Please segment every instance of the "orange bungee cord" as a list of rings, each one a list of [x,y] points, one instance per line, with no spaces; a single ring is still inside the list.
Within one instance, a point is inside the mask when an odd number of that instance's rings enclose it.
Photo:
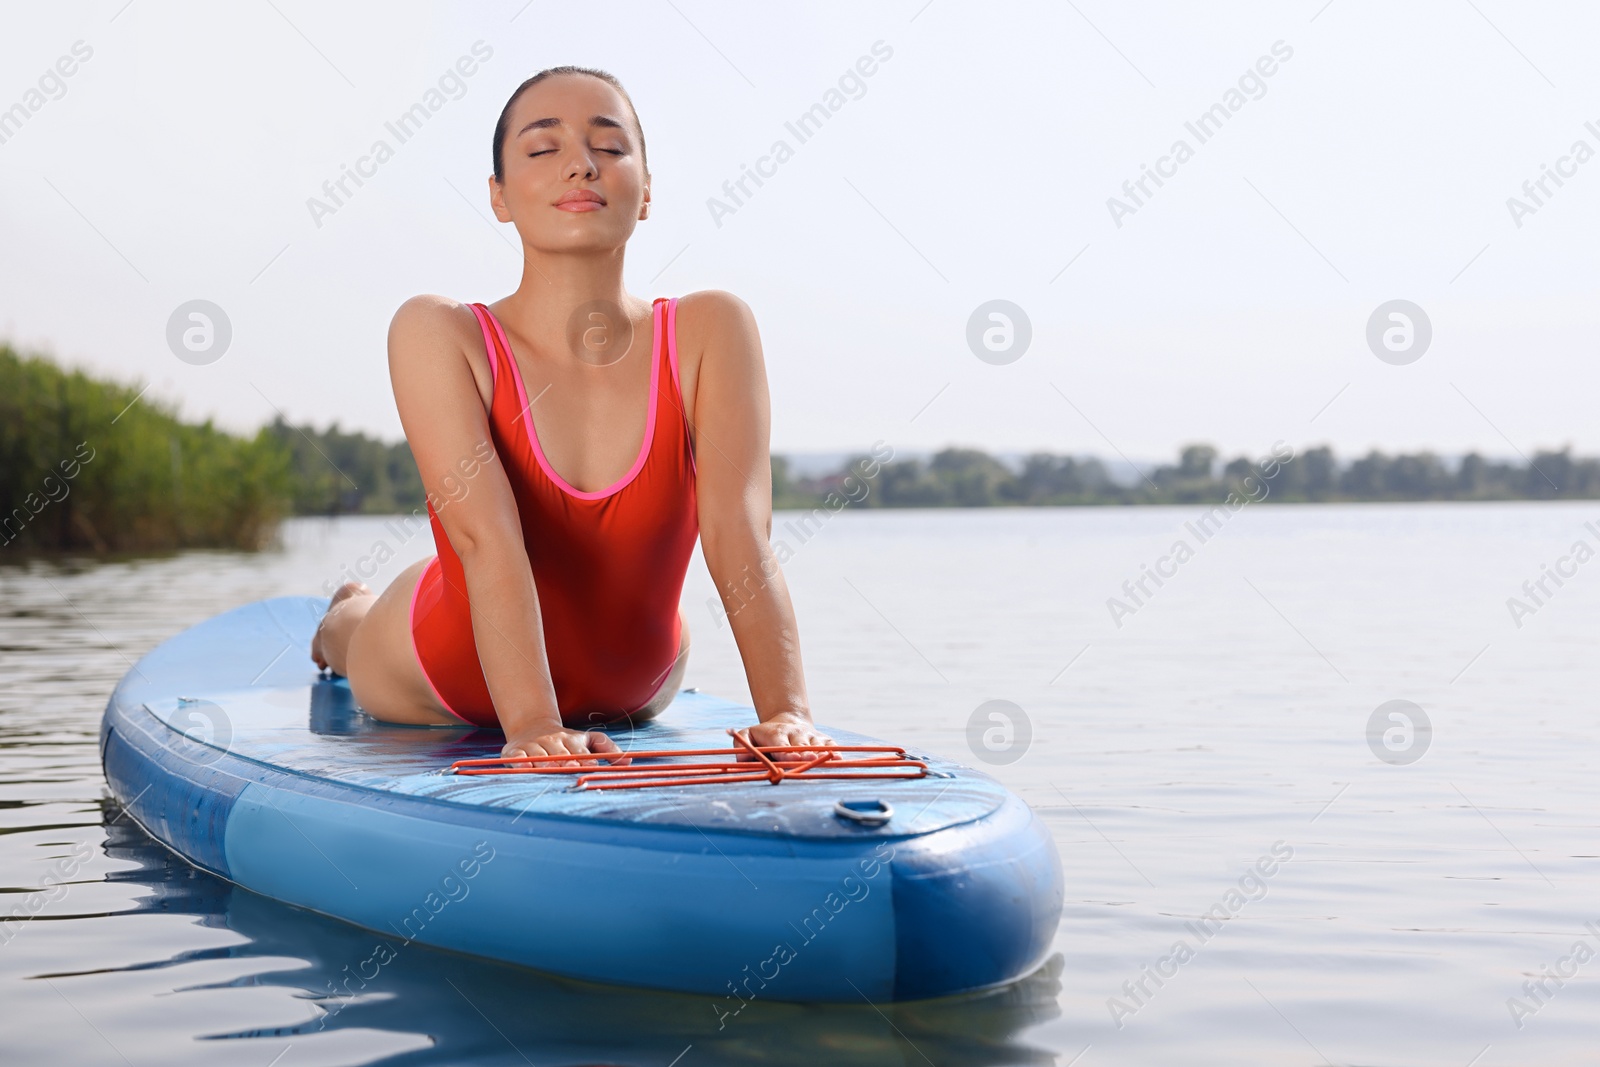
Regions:
[[[927,776],[927,764],[909,756],[901,747],[864,745],[756,746],[735,728],[725,730],[738,746],[757,760],[707,761],[687,758],[728,756],[730,749],[672,749],[608,753],[573,753],[455,760],[444,773],[461,775],[574,774],[577,789],[608,789],[711,784],[767,780],[774,785],[797,780],[916,778]],[[839,754],[847,752],[889,753],[893,755],[848,759]],[[675,760],[679,762],[643,767],[633,765],[634,760]],[[579,761],[579,766],[550,766],[557,762]],[[625,758],[630,762],[623,764],[608,761]],[[808,759],[798,754],[821,753]]]

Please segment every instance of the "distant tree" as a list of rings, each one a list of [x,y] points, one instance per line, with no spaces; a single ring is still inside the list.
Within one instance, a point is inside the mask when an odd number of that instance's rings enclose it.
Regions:
[[[1353,499],[1376,500],[1384,499],[1386,475],[1389,462],[1388,458],[1377,450],[1373,450],[1365,457],[1354,461],[1345,471],[1340,479],[1339,489],[1345,495]]]
[[[931,476],[944,486],[950,500],[958,506],[968,507],[992,505],[1001,501],[1002,489],[1015,483],[1015,476],[999,461],[978,449],[948,448],[936,453],[929,466]],[[1006,488],[1005,492],[1015,495],[1014,488]]]
[[[1340,474],[1337,462],[1331,449],[1325,446],[1305,450],[1290,466],[1297,465],[1304,499],[1312,501],[1324,501],[1332,499],[1339,491]]]
[[[1213,446],[1201,444],[1191,444],[1182,448],[1177,466],[1158,466],[1148,477],[1158,491],[1148,499],[1169,502],[1196,502],[1218,498],[1221,485],[1212,474],[1219,453]]]
[[[770,455],[771,484],[774,499],[785,497],[791,492],[789,459],[781,455]]]
[[[881,507],[912,507],[945,506],[951,503],[948,486],[933,477],[920,459],[913,458],[886,464],[880,471],[878,480],[881,492],[876,495]]]
[[[1181,479],[1193,481],[1209,481],[1213,476],[1213,471],[1219,452],[1212,446],[1200,444],[1186,446],[1181,450],[1178,475]]]
[[[1120,491],[1112,484],[1103,464],[1098,459],[1078,460],[1069,456],[1057,456],[1046,453],[1033,453],[1024,458],[1022,470],[1009,484],[1010,500],[1024,504],[1075,503],[1091,498],[1120,495]]]
[[[423,507],[426,494],[411,451],[404,440],[389,444],[363,433],[341,431],[337,422],[321,432],[311,425],[293,426],[279,416],[266,428],[291,455],[294,475],[294,512],[302,515],[391,514]]]
[[[1430,453],[1425,452],[1417,455],[1400,455],[1387,465],[1383,478],[1384,491],[1391,499],[1423,500],[1438,499],[1448,495],[1452,480],[1449,473],[1437,457]]]
[[[1264,483],[1253,461],[1247,457],[1241,456],[1227,463],[1223,470],[1223,482],[1233,491],[1247,497],[1260,498],[1263,491]]]
[[[1525,496],[1537,499],[1548,499],[1563,495],[1565,490],[1572,483],[1573,463],[1568,449],[1559,452],[1545,451],[1536,452],[1525,475],[1522,491]]]
[[[1453,494],[1460,498],[1478,498],[1488,494],[1492,475],[1488,464],[1481,455],[1474,452],[1463,457],[1458,467],[1454,481]]]

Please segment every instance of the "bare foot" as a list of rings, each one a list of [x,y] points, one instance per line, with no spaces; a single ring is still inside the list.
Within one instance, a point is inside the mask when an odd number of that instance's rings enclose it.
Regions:
[[[329,607],[312,640],[310,652],[311,657],[321,670],[329,670],[329,665],[323,653],[322,646],[323,627],[341,603],[353,596],[365,594],[370,595],[372,590],[360,581],[350,581],[343,584],[330,598]]]

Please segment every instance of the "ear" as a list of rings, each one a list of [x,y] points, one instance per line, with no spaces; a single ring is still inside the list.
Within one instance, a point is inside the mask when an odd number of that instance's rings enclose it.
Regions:
[[[512,217],[505,205],[503,197],[503,189],[492,173],[488,178],[489,196],[492,209],[497,220],[503,223],[512,221]]]
[[[639,220],[644,220],[648,218],[649,211],[651,200],[649,182],[647,178],[643,192],[643,199],[639,216]]]

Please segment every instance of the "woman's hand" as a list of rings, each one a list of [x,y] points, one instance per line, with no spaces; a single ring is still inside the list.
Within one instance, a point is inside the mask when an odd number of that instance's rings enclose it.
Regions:
[[[594,753],[616,753],[622,758],[607,758],[606,763],[621,766],[630,762],[613,739],[602,731],[594,730],[585,731],[563,728],[537,727],[520,733],[508,734],[501,757]],[[593,760],[549,760],[523,766],[580,766],[598,763]]]
[[[833,744],[832,739],[818,731],[808,715],[800,713],[783,712],[741,732],[756,747],[822,745]],[[755,761],[757,757],[736,744],[737,759]]]

